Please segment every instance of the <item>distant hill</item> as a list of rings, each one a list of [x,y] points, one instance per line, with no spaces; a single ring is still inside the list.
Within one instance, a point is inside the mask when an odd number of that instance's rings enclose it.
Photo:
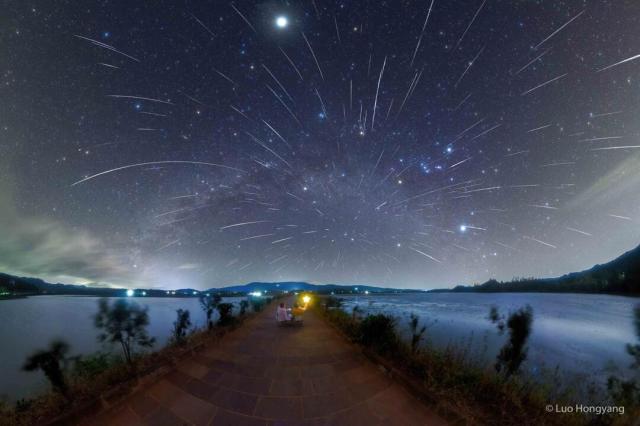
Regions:
[[[198,297],[201,293],[214,292],[230,296],[241,295],[257,291],[272,293],[276,293],[280,291],[312,291],[320,293],[328,293],[345,294],[368,291],[372,293],[391,292],[409,292],[417,290],[405,290],[357,285],[345,286],[333,284],[321,285],[310,284],[305,282],[279,282],[273,283],[254,282],[246,284],[217,288],[201,291],[189,288],[168,291],[159,289],[135,289],[135,296],[160,297]],[[113,288],[96,286],[74,285],[57,283],[53,284],[37,278],[21,277],[0,273],[0,298],[10,298],[21,296],[42,295],[46,294],[53,295],[77,295],[92,296],[121,297],[126,295],[127,289],[123,288]]]
[[[451,289],[430,290],[434,292],[552,292],[575,293],[601,293],[640,296],[640,245],[606,264],[596,265],[588,270],[567,274],[560,277],[544,279],[524,278],[506,282],[502,282],[492,279],[482,284],[471,286],[458,286]]]
[[[260,291],[276,292],[279,291],[313,291],[319,293],[329,293],[333,292],[339,294],[348,294],[348,293],[369,291],[371,293],[383,293],[415,292],[420,290],[408,290],[361,285],[348,285],[326,284],[321,285],[304,282],[252,282],[247,284],[241,285],[230,286],[219,288],[212,288],[206,291],[212,292],[225,291],[229,292],[246,293]]]

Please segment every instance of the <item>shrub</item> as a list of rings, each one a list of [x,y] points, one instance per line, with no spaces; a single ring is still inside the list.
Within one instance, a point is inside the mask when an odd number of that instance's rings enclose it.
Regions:
[[[249,302],[246,300],[242,300],[240,303],[240,315],[245,315],[246,311],[247,310],[249,306]]]
[[[355,305],[352,309],[352,318],[354,321],[359,319],[362,313],[362,309],[357,305]]]
[[[31,371],[41,369],[51,384],[53,389],[65,395],[67,394],[68,387],[64,376],[62,364],[65,364],[67,360],[67,354],[69,350],[69,345],[65,342],[61,340],[55,340],[50,343],[48,350],[38,350],[27,358],[22,368],[25,371]]]
[[[192,323],[191,324],[190,317],[190,312],[187,310],[179,309],[175,312],[177,313],[177,317],[173,324],[172,340],[177,344],[182,344],[187,334],[187,332]]]
[[[224,326],[229,325],[233,323],[235,319],[232,314],[233,305],[229,303],[221,303],[217,305],[217,309],[219,313],[219,318],[217,324],[220,326]]]
[[[250,298],[250,301],[252,308],[254,312],[258,312],[262,311],[262,310],[266,304],[266,303],[265,299],[258,297],[254,296]]]
[[[104,342],[118,343],[122,346],[123,354],[128,364],[132,363],[133,351],[135,345],[146,347],[151,347],[156,340],[148,336],[146,329],[149,323],[148,313],[146,308],[142,308],[134,303],[130,303],[124,299],[117,299],[111,307],[106,299],[104,298],[98,301],[99,310],[94,319],[95,326],[103,331],[98,337],[99,341]]]
[[[365,346],[370,347],[383,354],[392,353],[397,350],[399,341],[395,329],[396,320],[391,316],[383,314],[368,315],[360,324],[359,329],[359,340]]]
[[[89,379],[97,376],[118,362],[110,355],[105,353],[96,353],[78,357],[75,360],[73,371],[73,375],[78,378],[85,378]]]
[[[528,349],[526,344],[531,332],[531,328],[533,320],[533,309],[528,305],[510,314],[505,323],[504,318],[500,316],[497,307],[492,307],[490,311],[489,318],[492,322],[497,324],[497,327],[501,335],[505,330],[505,325],[509,332],[509,337],[507,342],[501,349],[497,357],[497,361],[495,365],[496,371],[504,373],[508,377],[518,372],[522,363],[526,358]]]
[[[325,299],[324,307],[325,305],[325,310],[332,308],[338,309],[342,307],[343,303],[343,299],[341,298],[336,297],[332,296],[327,296]]]
[[[410,318],[409,325],[411,333],[411,352],[415,354],[418,350],[420,341],[421,341],[426,330],[426,326],[419,327],[419,317],[411,312]]]
[[[222,297],[218,294],[214,294],[213,296],[201,295],[199,299],[201,308],[205,313],[207,326],[210,331],[213,327],[212,315],[218,304],[222,301]]]

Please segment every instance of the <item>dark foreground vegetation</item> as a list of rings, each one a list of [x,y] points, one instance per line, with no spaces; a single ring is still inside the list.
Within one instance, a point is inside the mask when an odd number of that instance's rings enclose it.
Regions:
[[[19,400],[13,405],[0,403],[0,426],[48,424],[57,421],[63,424],[72,422],[73,416],[99,411],[103,400],[107,401],[126,395],[138,385],[154,375],[170,369],[181,361],[183,355],[197,351],[217,341],[252,315],[249,311],[258,312],[271,302],[271,298],[251,298],[240,302],[238,315],[234,315],[234,305],[222,302],[222,298],[215,295],[204,296],[200,299],[207,326],[203,329],[192,328],[191,314],[188,310],[178,309],[168,345],[154,352],[147,351],[154,343],[155,339],[146,333],[149,322],[147,310],[130,299],[100,299],[94,320],[98,341],[109,343],[118,350],[114,352],[100,352],[88,355],[70,357],[71,346],[62,340],[51,341],[49,346],[35,352],[26,359],[23,367],[24,371],[42,372],[52,387],[49,392],[35,398]],[[213,322],[213,311],[218,311],[217,322]]]
[[[574,293],[593,293],[616,294],[640,296],[640,245],[634,249],[629,251],[612,261],[602,265],[597,265],[588,270],[572,273],[556,278],[541,279],[531,278],[519,278],[506,282],[500,282],[494,279],[488,281],[482,284],[471,286],[458,286],[451,289],[432,290],[436,292],[547,292]]]
[[[387,369],[390,373],[408,386],[414,393],[456,424],[525,425],[632,425],[640,418],[640,306],[635,309],[635,324],[639,343],[627,345],[635,376],[626,381],[612,376],[609,381],[608,394],[595,396],[589,401],[584,400],[583,389],[568,389],[551,380],[533,379],[522,373],[521,366],[527,357],[529,337],[534,324],[534,311],[528,306],[507,314],[501,314],[497,307],[492,307],[486,319],[496,325],[497,333],[505,335],[505,344],[498,353],[494,367],[484,365],[464,351],[449,347],[441,351],[430,346],[426,326],[421,324],[419,318],[412,314],[406,328],[410,331],[409,339],[401,337],[399,320],[387,314],[364,315],[357,307],[350,314],[341,309],[341,298],[326,297],[317,310],[352,341],[362,346],[364,353]],[[554,413],[547,413],[547,405],[575,407],[577,403],[592,406],[624,407],[624,415],[617,412],[601,415]]]

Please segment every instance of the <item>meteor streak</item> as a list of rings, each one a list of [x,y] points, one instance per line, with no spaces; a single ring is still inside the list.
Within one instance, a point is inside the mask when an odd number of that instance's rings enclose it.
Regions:
[[[169,161],[164,161],[148,162],[133,164],[128,165],[108,170],[89,176],[74,183],[70,186],[74,186],[87,181],[103,175],[126,169],[151,165],[170,164],[179,164],[202,165],[223,168],[239,172],[246,173],[246,171],[236,168],[228,166],[213,163],[194,161],[171,160]]]

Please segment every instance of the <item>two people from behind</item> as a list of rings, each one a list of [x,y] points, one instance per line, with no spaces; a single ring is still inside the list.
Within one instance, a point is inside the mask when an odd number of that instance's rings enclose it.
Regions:
[[[280,303],[277,309],[276,314],[276,318],[277,322],[280,322],[289,321],[293,319],[292,315],[290,313],[287,309],[284,303]]]

